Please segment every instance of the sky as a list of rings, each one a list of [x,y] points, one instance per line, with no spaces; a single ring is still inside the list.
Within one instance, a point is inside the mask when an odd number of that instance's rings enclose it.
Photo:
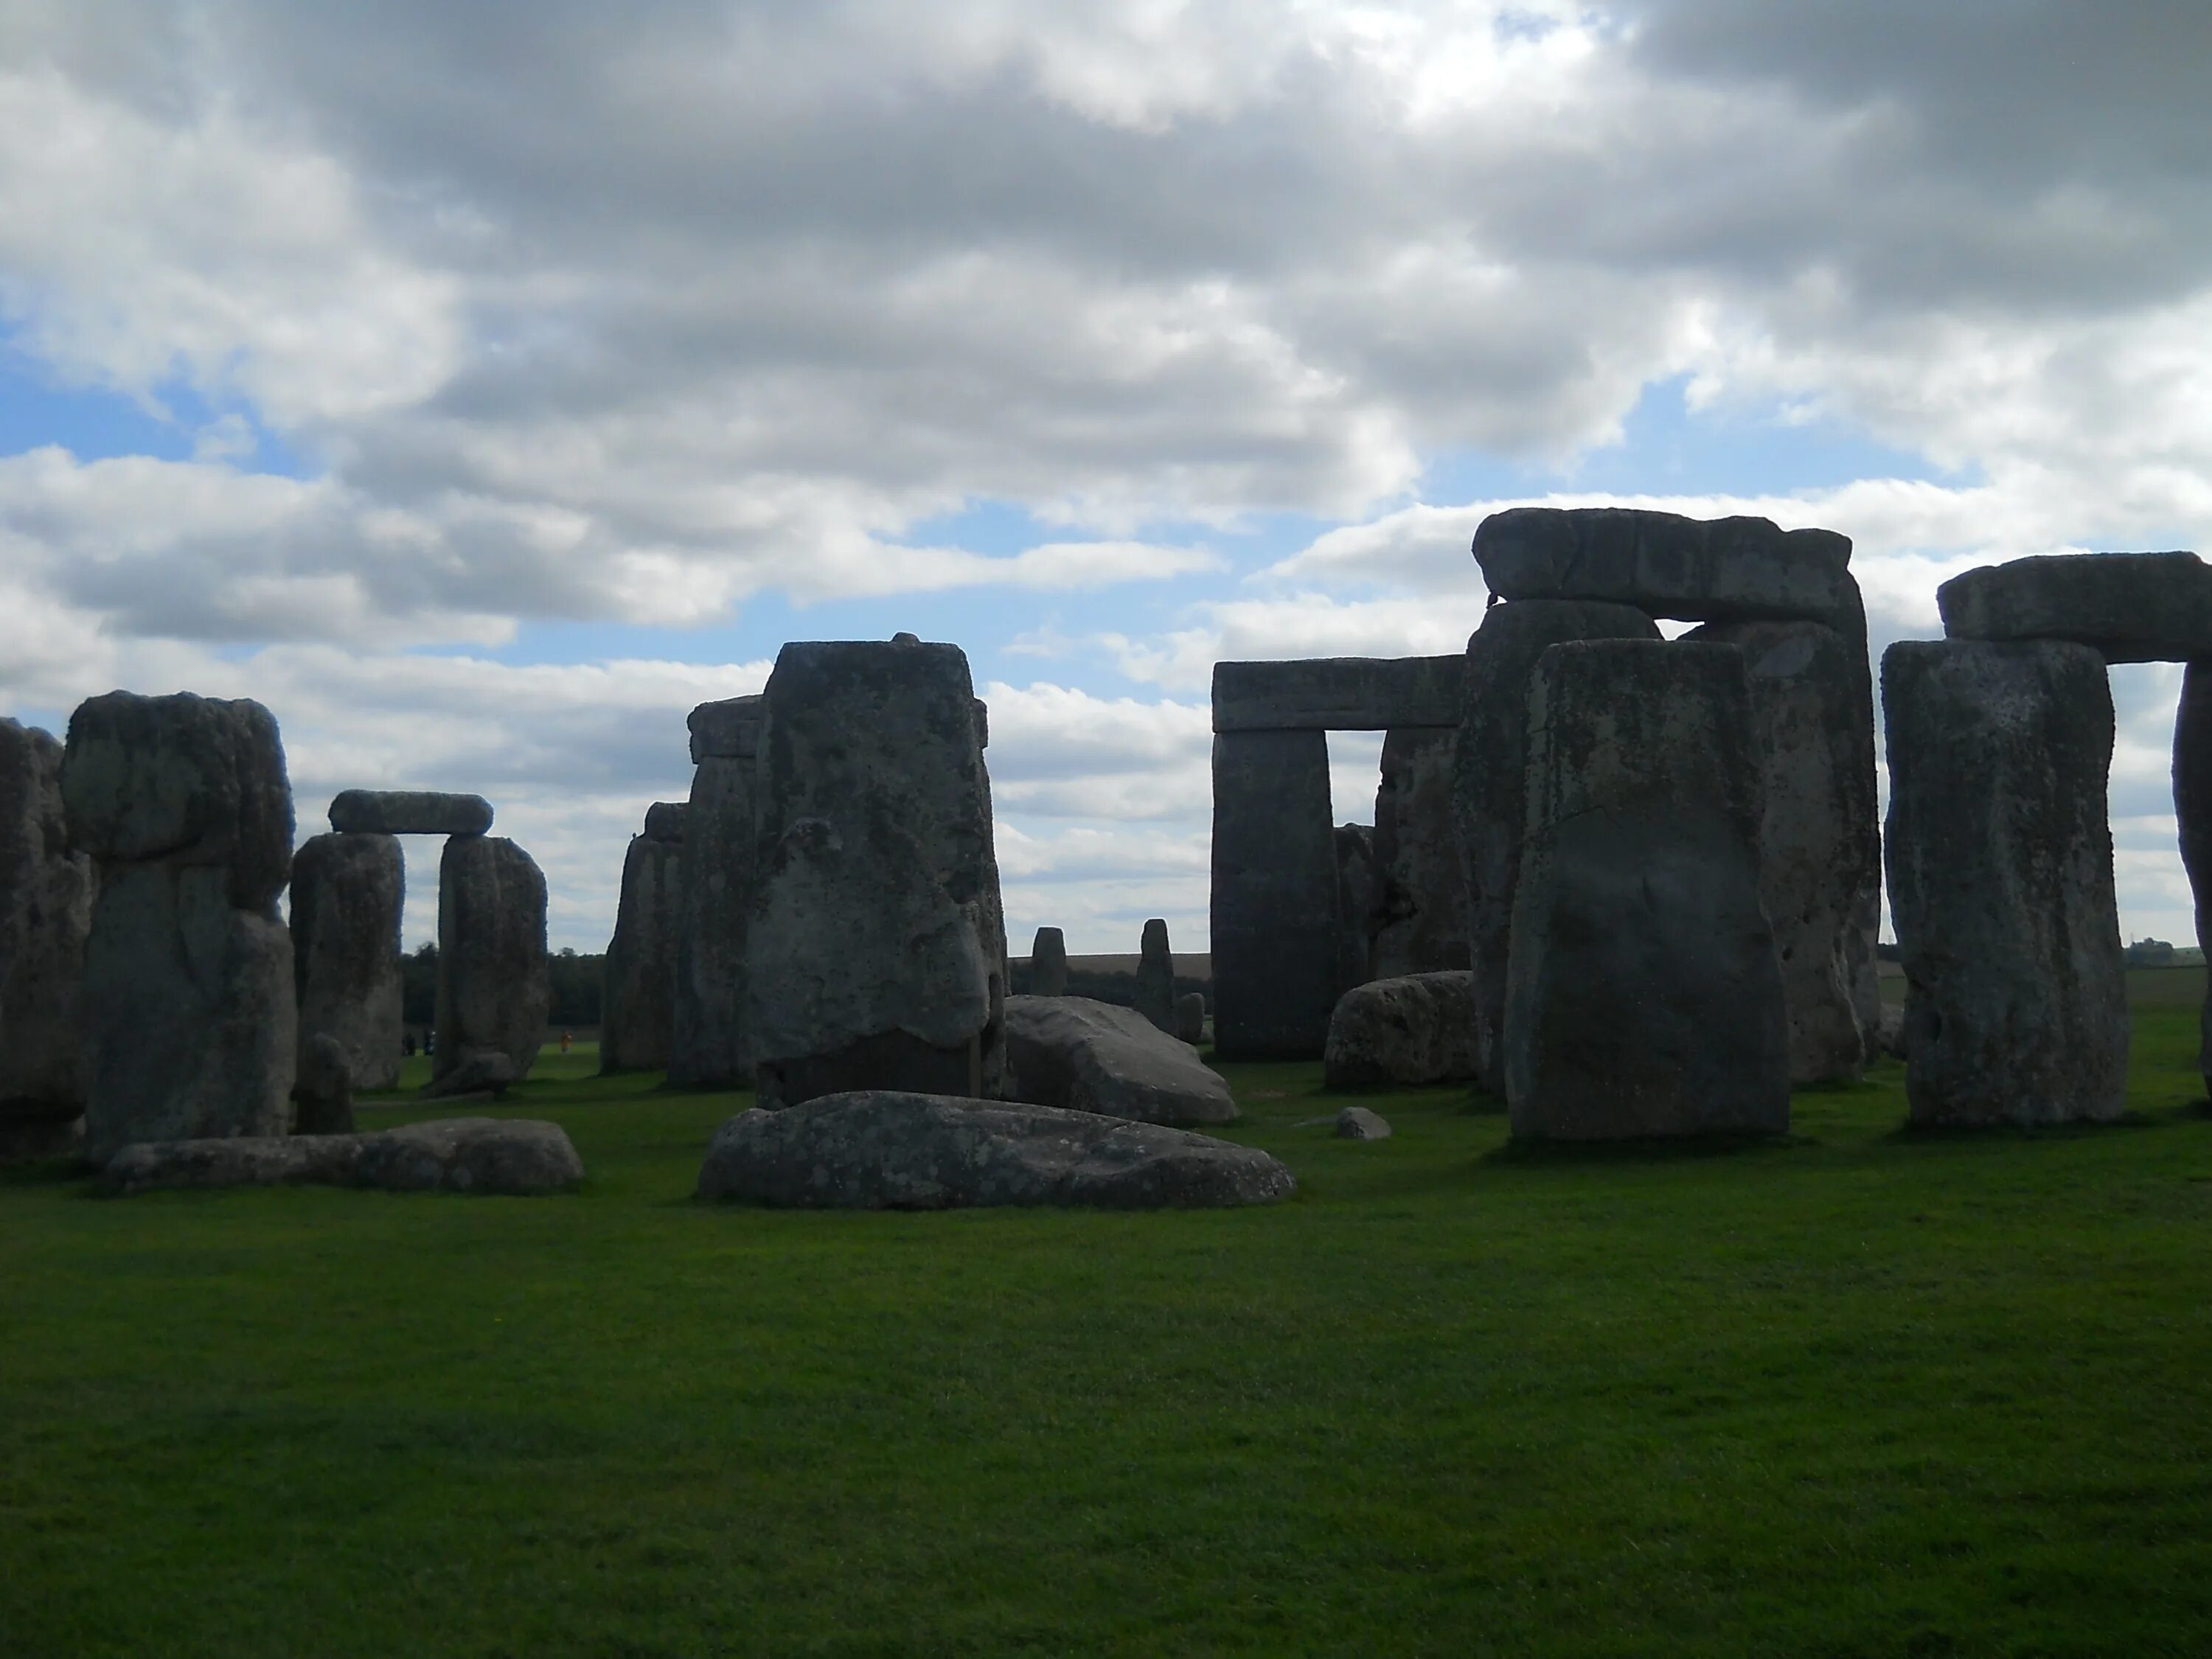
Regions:
[[[1334,3],[1328,0],[842,0],[497,6],[477,0],[0,0],[0,711],[60,731],[78,700],[112,689],[257,697],[280,720],[304,836],[343,787],[474,790],[548,872],[555,947],[604,948],[626,843],[649,801],[686,794],[689,707],[760,689],[783,641],[915,634],[962,644],[986,700],[1010,945],[1057,924],[1075,951],[1133,951],[1145,917],[1164,915],[1178,949],[1206,947],[1211,664],[1222,659],[1458,652],[1484,608],[1471,532],[1499,506],[1614,502],[1826,526],[1850,535],[1875,643],[1938,635],[1936,585],[1972,565],[2038,552],[2203,547],[2212,520],[2211,9],[2200,0],[1794,0]],[[2178,668],[2120,668],[2112,808],[2123,935],[2193,939],[2166,780]],[[1378,738],[1332,738],[1336,817],[1371,822]],[[434,934],[434,842],[410,842],[409,944]]]

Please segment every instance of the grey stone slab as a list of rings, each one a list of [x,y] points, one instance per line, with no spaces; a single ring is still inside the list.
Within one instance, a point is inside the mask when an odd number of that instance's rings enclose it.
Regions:
[[[1457,738],[1456,726],[1443,727],[1396,727],[1387,732],[1382,749],[1373,837],[1375,882],[1370,921],[1372,977],[1384,978],[1465,969],[1470,965],[1466,887],[1454,823],[1454,774]]]
[[[1185,1044],[1195,1047],[1203,1042],[1206,1008],[1203,993],[1191,992],[1179,996],[1176,1000],[1176,1036]]]
[[[1938,602],[1947,636],[1990,641],[2059,640],[2084,644],[2098,651],[2109,664],[2212,657],[2212,569],[2191,551],[2033,556],[1967,571],[1939,586]]]
[[[1471,971],[1450,970],[1377,979],[1346,991],[1332,1012],[1324,1055],[1324,1080],[1330,1087],[1354,1087],[1382,1084],[1418,1085],[1474,1079],[1474,986]]]
[[[752,1048],[745,1030],[746,938],[757,867],[759,696],[701,706],[715,730],[746,734],[744,755],[707,754],[698,758],[686,813],[675,962],[672,1044],[667,1072],[671,1083],[701,1087],[750,1087],[753,1082]]]
[[[2196,930],[2200,948],[2212,945],[2212,664],[2202,668],[2193,662],[2185,672],[2173,738],[2172,775],[2181,860],[2192,889]],[[2208,975],[2207,994],[2200,1017],[2199,1068],[2212,1097],[2212,975]]]
[[[344,1048],[336,1037],[325,1031],[303,1041],[295,1091],[295,1133],[304,1137],[354,1133],[351,1079]]]
[[[1456,656],[1394,659],[1340,658],[1278,661],[1224,661],[1215,664],[1212,682],[1213,729],[1220,733],[1280,730],[1383,730],[1395,726],[1449,726],[1455,723],[1462,699],[1462,659]]]
[[[1016,996],[1006,1000],[1010,1099],[1150,1122],[1190,1125],[1234,1122],[1239,1115],[1224,1080],[1200,1060],[1188,1042],[1161,1031],[1139,1012],[1084,998]]]
[[[647,808],[642,833],[647,839],[675,844],[684,842],[688,805],[681,802],[655,802]]]
[[[63,745],[45,731],[0,718],[0,1125],[38,1120],[64,1122],[82,1117],[86,1096],[82,1066],[83,959],[96,884],[93,860],[69,845],[60,781]],[[26,1132],[26,1146],[43,1139]]]
[[[1376,831],[1372,825],[1343,823],[1334,830],[1338,880],[1339,943],[1337,982],[1340,992],[1374,978],[1376,889]]]
[[[1039,927],[1034,937],[1030,963],[1031,995],[1056,997],[1066,994],[1068,978],[1068,961],[1062,929],[1053,927]]]
[[[1696,622],[1812,620],[1835,623],[1856,601],[1856,588],[1849,574],[1850,539],[1835,532],[1814,528],[1784,532],[1763,517],[1733,517],[1705,521],[1648,509],[1607,507],[1565,509],[1522,507],[1491,514],[1477,529],[1473,552],[1493,594],[1504,600],[1597,600],[1634,606],[1651,616]]]
[[[505,837],[457,836],[446,842],[441,867],[434,1079],[444,1079],[477,1053],[504,1054],[514,1062],[518,1079],[527,1077],[543,1042],[551,1000],[546,939],[547,888],[542,872],[526,851]]]
[[[333,832],[309,838],[295,854],[290,892],[290,922],[301,1054],[319,1036],[328,1035],[340,1044],[353,1085],[376,1091],[397,1086],[402,1059],[404,990],[400,951],[404,892],[404,861],[397,838],[383,834]]]
[[[1172,1035],[1177,1027],[1175,1008],[1174,963],[1165,919],[1153,917],[1145,921],[1140,938],[1140,953],[1135,977],[1135,1009],[1160,1031]]]
[[[329,820],[335,832],[389,835],[478,836],[488,833],[495,818],[492,805],[480,795],[430,791],[379,791],[351,788],[334,797],[328,810]]]
[[[674,1040],[674,1003],[682,916],[684,850],[680,842],[641,835],[632,838],[626,851],[616,927],[607,951],[604,969],[600,1049],[602,1073],[669,1068]]]
[[[759,743],[763,708],[760,696],[753,695],[703,703],[694,708],[688,718],[691,758],[695,765],[710,758],[750,760],[756,757]]]
[[[1216,1049],[1223,1059],[1318,1058],[1337,994],[1340,930],[1336,841],[1331,820],[1327,735],[1319,730],[1224,732],[1214,738],[1211,913]]]
[[[191,1139],[130,1146],[107,1159],[98,1179],[101,1190],[118,1197],[163,1189],[317,1184],[404,1192],[440,1191],[491,1195],[533,1196],[571,1191],[583,1180],[584,1168],[566,1133],[556,1123],[521,1119],[448,1118],[366,1133]]]

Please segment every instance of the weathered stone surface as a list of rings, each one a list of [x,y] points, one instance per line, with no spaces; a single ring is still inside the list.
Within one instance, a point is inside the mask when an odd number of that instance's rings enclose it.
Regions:
[[[1474,1056],[1480,1087],[1502,1098],[1504,1093],[1503,1030],[1511,915],[1524,839],[1530,685],[1539,658],[1554,643],[1591,639],[1658,640],[1657,627],[1646,614],[1626,606],[1583,601],[1524,600],[1492,606],[1468,642],[1466,669],[1467,701],[1456,741],[1454,763],[1454,815],[1468,908],[1468,930],[1476,998]]]
[[[1141,933],[1139,958],[1135,976],[1134,1004],[1136,1010],[1163,1032],[1173,1034],[1176,1028],[1173,958],[1165,921],[1158,917],[1146,920]]]
[[[501,1097],[520,1078],[519,1069],[512,1058],[502,1052],[465,1049],[459,1051],[453,1066],[417,1091],[418,1099],[453,1099],[465,1097]]]
[[[2115,719],[2103,659],[2086,645],[1950,641],[1899,642],[1884,653],[1882,683],[1892,789],[1886,848],[1891,905],[1906,977],[1907,1093],[1912,1122],[1927,1125],[2029,1124],[2116,1118],[2123,1110],[2128,1036],[2124,961],[2118,924],[2106,793]]]
[[[1905,1010],[1902,1004],[1883,1005],[1880,1012],[1877,1029],[1881,1052],[1893,1058],[1904,1060],[1907,1053],[1905,1039]]]
[[[1390,1138],[1393,1132],[1388,1121],[1369,1109],[1347,1105],[1340,1111],[1335,1121],[1335,1138],[1363,1141],[1375,1141]]]
[[[1492,593],[1504,600],[1597,600],[1631,605],[1651,616],[1689,621],[1810,620],[1836,623],[1856,605],[1857,590],[1849,574],[1850,539],[1835,532],[1814,528],[1785,532],[1764,518],[1735,517],[1705,521],[1651,510],[1611,507],[1564,509],[1523,507],[1492,514],[1477,529],[1473,551]]]
[[[433,1078],[446,1078],[470,1052],[503,1054],[514,1062],[518,1079],[527,1077],[544,1039],[551,996],[546,946],[547,889],[544,876],[529,854],[507,837],[456,836],[446,842],[441,867],[436,1018],[437,1049],[433,1060]]]
[[[474,1117],[438,1120],[368,1133],[208,1139],[133,1145],[109,1158],[98,1178],[100,1188],[114,1195],[128,1195],[167,1188],[317,1184],[404,1192],[442,1191],[493,1195],[538,1196],[572,1190],[585,1177],[582,1164],[566,1133],[556,1124],[538,1121]]]
[[[325,1034],[340,1042],[353,1083],[366,1090],[397,1086],[402,1055],[404,988],[400,955],[404,887],[404,861],[397,838],[385,834],[333,832],[309,838],[295,855],[290,892],[290,927],[303,1065],[307,1045]]]
[[[684,830],[689,810],[686,802],[655,802],[647,807],[642,832],[648,840],[680,845],[684,839]]]
[[[1206,1000],[1202,993],[1192,992],[1180,996],[1176,1002],[1176,1035],[1180,1041],[1194,1047],[1203,1041],[1206,1014]]]
[[[1331,820],[1327,738],[1322,730],[1225,732],[1213,739],[1211,924],[1217,1052],[1225,1060],[1318,1057],[1338,991],[1340,950],[1336,840]]]
[[[833,1094],[778,1113],[756,1109],[728,1120],[716,1133],[700,1176],[701,1198],[743,1200],[784,1208],[927,1209],[1004,1205],[1152,1208],[1231,1206],[1273,1201],[1292,1194],[1296,1182],[1286,1168],[1267,1153],[1182,1129],[1053,1108],[887,1091]]]
[[[675,1084],[714,1087],[749,1087],[753,1080],[751,1048],[744,1027],[746,933],[757,872],[757,746],[761,700],[757,696],[700,706],[692,714],[696,770],[686,814],[680,879],[669,1078]],[[721,748],[718,753],[700,745],[702,730]]]
[[[631,838],[625,858],[616,927],[606,954],[603,980],[601,1067],[603,1073],[639,1069],[666,1070],[672,1053],[678,943],[682,930],[683,849],[680,841],[645,834]],[[647,827],[666,804],[657,804],[647,813]]]
[[[1376,887],[1372,900],[1371,977],[1380,979],[1469,967],[1466,886],[1454,828],[1453,789],[1456,726],[1443,727],[1395,727],[1385,733],[1373,836]]]
[[[1759,894],[1760,785],[1744,653],[1731,646],[1610,640],[1553,646],[1540,660],[1529,696],[1526,840],[1512,916],[1504,1032],[1506,1096],[1516,1138],[1588,1140],[1716,1133],[1786,1133],[1790,1120],[1789,1051],[1780,969]]]
[[[35,1121],[64,1124],[82,1116],[86,1098],[81,1058],[83,959],[96,884],[92,859],[69,846],[60,781],[63,746],[47,732],[0,718],[0,1126]],[[45,1146],[55,1138],[26,1130],[21,1137],[25,1146]]]
[[[2172,775],[2181,859],[2192,889],[2197,934],[2200,947],[2212,946],[2212,665],[2202,670],[2193,662],[2185,672],[2173,738]],[[2212,977],[2208,977],[2207,994],[2200,1017],[2200,1073],[2205,1077],[2208,1096],[2212,1096]]]
[[[346,1050],[337,1038],[326,1032],[310,1036],[302,1045],[296,1085],[295,1133],[301,1135],[351,1134],[354,1131],[351,1079]]]
[[[1422,1084],[1471,1079],[1475,1074],[1473,1045],[1475,1007],[1474,975],[1468,970],[1450,970],[1380,979],[1347,991],[1333,1012],[1324,1055],[1324,1082],[1334,1088],[1383,1083]]]
[[[888,1087],[990,1097],[1002,1088],[1006,957],[989,792],[967,660],[955,645],[844,641],[786,644],[767,687],[761,744],[758,847],[763,859],[747,927],[747,1025],[757,1058],[757,1085],[763,1104],[790,1104],[844,1090]]]
[[[1030,994],[1039,996],[1061,996],[1066,994],[1068,976],[1067,957],[1062,929],[1041,926],[1036,931],[1033,943],[1030,964]]]
[[[334,832],[380,835],[481,836],[489,832],[494,819],[493,807],[484,798],[472,794],[425,791],[380,791],[351,788],[334,796],[327,812]]]
[[[1170,1124],[1209,1124],[1235,1121],[1239,1115],[1225,1081],[1198,1060],[1189,1045],[1159,1030],[1136,1012],[1079,997],[1017,997],[1006,1000],[1009,1097],[1033,1104],[1058,1107],[1142,1121]]]
[[[1970,570],[1942,584],[1937,597],[1947,636],[1994,641],[2060,640],[2089,646],[2112,663],[2212,658],[2212,568],[2189,551],[2033,556]]]
[[[1337,869],[1338,963],[1337,982],[1340,992],[1373,978],[1374,928],[1376,902],[1376,859],[1374,827],[1345,823],[1334,830]]]
[[[1298,660],[1216,663],[1212,681],[1213,730],[1218,732],[1293,730],[1378,730],[1397,726],[1449,726],[1456,721],[1462,697],[1462,659],[1456,656],[1389,659],[1340,658]]]
[[[1879,892],[1880,863],[1872,707],[1862,646],[1822,623],[1752,623],[1714,625],[1694,630],[1686,640],[1736,646],[1746,654],[1764,805],[1760,834],[1760,885],[1783,974],[1793,1084],[1856,1079],[1875,1051],[1876,1039],[1860,1007],[1860,978],[1872,961],[1865,895]]]

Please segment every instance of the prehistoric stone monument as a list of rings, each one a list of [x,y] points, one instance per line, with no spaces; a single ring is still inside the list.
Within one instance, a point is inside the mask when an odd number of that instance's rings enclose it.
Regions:
[[[1386,978],[1465,969],[1470,963],[1464,878],[1453,824],[1455,731],[1450,728],[1395,726],[1385,733],[1372,836],[1373,890],[1370,902],[1368,977]]]
[[[351,1085],[373,1090],[397,1086],[402,1059],[403,983],[400,958],[404,879],[401,850],[395,835],[374,831],[334,831],[308,839],[295,854],[290,890],[290,918],[303,1077],[309,1045],[325,1034],[340,1044]]]
[[[479,1054],[504,1054],[514,1062],[515,1081],[527,1077],[543,1042],[550,1000],[546,937],[547,889],[544,878],[531,856],[508,838],[454,835],[446,842],[441,862],[436,1026],[439,1043],[433,1061],[433,1087]]]
[[[1336,983],[1344,989],[1364,983],[1374,976],[1374,915],[1376,906],[1375,832],[1372,826],[1349,823],[1339,825],[1334,832],[1337,872],[1338,957]]]
[[[480,796],[428,791],[374,791],[355,789],[341,792],[332,801],[327,813],[334,832],[347,834],[480,836],[489,833],[495,816],[490,804]]]
[[[1144,923],[1141,935],[1139,959],[1135,977],[1134,1008],[1162,1031],[1173,1036],[1177,1028],[1175,1004],[1174,966],[1166,921],[1153,917]]]
[[[94,880],[91,859],[70,846],[61,789],[62,744],[44,731],[0,718],[0,1162],[16,1155],[36,1156],[66,1147],[84,1110],[85,1091],[81,1058],[83,959],[93,908]]]
[[[742,1087],[753,1082],[752,1052],[745,1024],[746,933],[755,882],[758,749],[763,698],[750,696],[699,705],[690,714],[690,753],[696,767],[684,824],[675,951],[669,1081],[698,1086]]]
[[[1040,996],[1062,996],[1066,994],[1068,967],[1063,930],[1052,927],[1039,927],[1034,939],[1030,963],[1030,994]]]
[[[985,750],[987,726],[960,648],[902,635],[890,641],[793,642],[783,647],[763,696],[758,771],[758,867],[747,927],[745,1023],[763,1105],[789,1105],[851,1089],[904,1090],[970,1097],[998,1096],[1002,1086],[1006,957]]]
[[[643,833],[631,837],[625,857],[617,924],[605,957],[600,1050],[602,1073],[634,1069],[667,1069],[673,1038],[678,942],[682,923],[682,854],[686,807],[680,804],[654,803],[646,813]]]
[[[100,885],[84,957],[86,1155],[99,1163],[132,1142],[287,1133],[294,1121],[290,1096],[298,1054],[290,939],[275,907],[291,866],[294,812],[276,720],[258,702],[113,693],[88,700],[73,713],[60,776],[70,842],[98,861]]]
[[[1005,1002],[1008,1097],[1032,1103],[1166,1124],[1208,1124],[1234,1121],[1239,1115],[1225,1081],[1200,1060],[1187,1043],[1160,1031],[1139,1012],[1079,997],[1014,996]]]
[[[1473,1046],[1474,1024],[1473,974],[1462,969],[1372,980],[1347,990],[1333,1010],[1323,1059],[1325,1083],[1333,1088],[1382,1084],[1418,1085],[1468,1080],[1475,1076]]]

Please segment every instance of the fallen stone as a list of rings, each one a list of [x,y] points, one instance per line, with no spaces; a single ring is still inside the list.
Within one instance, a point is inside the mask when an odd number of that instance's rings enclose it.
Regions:
[[[2212,569],[2191,551],[2032,556],[1971,570],[1942,583],[1936,597],[1948,637],[1990,641],[2059,640],[2087,645],[2111,664],[2157,660],[2184,661],[2212,655]]]
[[[497,1097],[520,1079],[520,1072],[509,1054],[496,1051],[461,1050],[452,1066],[418,1090],[416,1097],[426,1100],[465,1097]]]
[[[517,1080],[528,1077],[544,1036],[551,997],[546,940],[547,890],[544,877],[528,854],[507,837],[457,836],[446,841],[441,867],[434,1078],[445,1079],[469,1053],[502,1053],[514,1061]]]
[[[1030,994],[1040,996],[1061,996],[1067,994],[1068,966],[1063,933],[1059,927],[1039,927],[1033,940],[1030,969]]]
[[[398,1085],[402,1054],[404,991],[400,951],[405,875],[398,839],[384,834],[334,832],[309,838],[296,854],[290,887],[290,928],[300,1030],[304,1042],[325,1034],[341,1043],[352,1080],[363,1089],[388,1089]]]
[[[439,1191],[522,1197],[570,1191],[584,1179],[583,1166],[565,1132],[554,1123],[529,1120],[471,1117],[432,1121],[374,1133],[295,1137],[237,1137],[138,1144],[123,1149],[106,1162],[98,1179],[100,1188],[118,1197],[161,1189],[316,1184],[402,1192]]]
[[[93,860],[69,845],[60,780],[63,745],[43,730],[0,718],[0,1133],[19,1124],[24,1146],[46,1145],[83,1114],[85,1091],[81,1055],[83,959],[96,885]],[[46,1134],[31,1126],[56,1125]]]
[[[328,1033],[317,1033],[303,1043],[295,1091],[295,1134],[318,1136],[353,1133],[355,1127],[352,1103],[352,1088],[346,1050],[337,1039]]]
[[[1166,922],[1158,917],[1147,920],[1142,929],[1139,958],[1135,976],[1134,1006],[1160,1030],[1172,1034],[1176,1030],[1173,962]]]
[[[1468,968],[1468,907],[1464,878],[1455,833],[1453,797],[1456,727],[1400,727],[1385,733],[1372,838],[1375,887],[1369,921],[1371,942],[1370,977],[1379,979]]]
[[[1182,995],[1176,1002],[1176,1035],[1180,1041],[1194,1047],[1203,1042],[1206,1015],[1206,1002],[1202,993],[1193,992]]]
[[[1013,997],[1005,1003],[1010,1098],[1135,1121],[1170,1124],[1216,1124],[1237,1121],[1237,1110],[1224,1079],[1200,1061],[1188,1043],[1162,1032],[1136,1012],[1080,997]]]
[[[1393,1133],[1390,1124],[1379,1115],[1368,1109],[1347,1105],[1340,1110],[1334,1120],[1335,1138],[1361,1141],[1376,1141],[1390,1138]]]
[[[483,798],[473,794],[425,791],[380,791],[351,788],[334,796],[327,812],[334,832],[382,835],[481,836],[489,832],[494,818],[493,806]]]
[[[832,1094],[780,1112],[755,1109],[728,1120],[716,1133],[701,1173],[697,1194],[707,1200],[738,1200],[783,1208],[928,1209],[1005,1205],[1152,1208],[1218,1206],[1269,1202],[1291,1196],[1297,1184],[1286,1167],[1263,1152],[1183,1130],[1054,1108],[886,1091]]]
[[[2193,662],[2184,674],[2173,738],[2172,774],[2181,860],[2192,888],[2196,930],[2200,949],[2212,943],[2212,667],[2202,672]],[[2205,1080],[2208,1097],[2212,1097],[2212,977],[2208,977],[2206,997],[2200,1015],[2199,1070]]]
[[[1886,846],[1892,909],[1907,983],[1904,1033],[1910,1119],[1918,1125],[2042,1124],[2115,1119],[2124,1110],[2129,1024],[2106,803],[2115,718],[2104,659],[2083,644],[1900,641],[1884,653],[1881,678],[1892,787]]]
[[[1415,1085],[1470,1079],[1476,1076],[1473,1048],[1475,1011],[1474,981],[1471,971],[1457,969],[1376,980],[1347,991],[1333,1012],[1324,1057],[1324,1082],[1330,1087],[1346,1087],[1386,1084]]]
[[[608,947],[603,973],[601,1071],[667,1070],[671,1062],[675,1028],[674,999],[682,921],[682,845],[680,840],[651,835],[654,814],[670,805],[661,802],[647,811],[647,832],[631,838],[625,856],[615,930]]]
[[[756,831],[760,696],[756,696],[698,706],[691,714],[696,769],[684,824],[673,984],[669,1082],[695,1087],[744,1087],[753,1084],[751,1047],[745,1028],[745,968],[748,921],[757,877]]]

